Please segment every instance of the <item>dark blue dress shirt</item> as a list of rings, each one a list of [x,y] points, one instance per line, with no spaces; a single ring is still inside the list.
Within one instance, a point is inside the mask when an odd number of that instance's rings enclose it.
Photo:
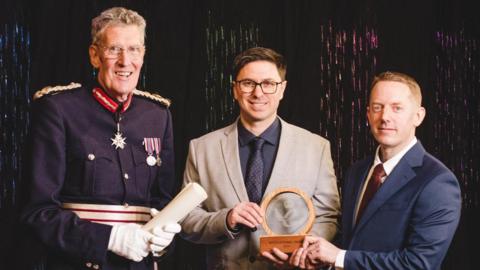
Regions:
[[[281,131],[281,125],[278,117],[259,137],[263,138],[265,142],[262,149],[262,157],[264,165],[264,171],[262,185],[262,195],[263,195],[267,186],[275,161],[278,148]],[[245,179],[248,161],[252,148],[250,142],[257,137],[246,129],[241,123],[241,121],[238,121],[238,130],[239,150],[240,160],[243,178]]]

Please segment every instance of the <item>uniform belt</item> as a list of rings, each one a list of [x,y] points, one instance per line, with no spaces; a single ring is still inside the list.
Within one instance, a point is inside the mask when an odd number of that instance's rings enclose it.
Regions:
[[[122,205],[106,205],[94,204],[72,203],[63,203],[61,208],[72,211],[78,215],[82,219],[88,220],[92,222],[111,225],[129,223],[146,224],[151,218],[149,207]]]

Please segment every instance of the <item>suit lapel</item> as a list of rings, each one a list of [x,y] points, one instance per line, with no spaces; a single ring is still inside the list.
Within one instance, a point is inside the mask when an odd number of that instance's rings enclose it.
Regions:
[[[238,119],[233,124],[226,128],[225,133],[225,137],[221,141],[221,146],[223,157],[230,181],[235,190],[237,196],[240,201],[249,201],[247,192],[245,186],[243,176],[241,171],[241,167],[239,158],[238,135],[237,125]]]
[[[272,171],[265,193],[265,195],[268,194],[275,189],[284,185],[286,186],[288,182],[294,179],[284,179],[285,174],[286,176],[285,170],[291,166],[288,166],[289,161],[296,144],[295,137],[289,124],[279,118],[281,125],[281,131],[278,149]]]
[[[385,180],[385,181],[369,203],[361,219],[355,228],[356,233],[361,230],[361,229],[381,206],[398,191],[402,189],[406,184],[414,178],[416,174],[413,168],[421,165],[425,151],[419,141],[402,158],[391,173]]]

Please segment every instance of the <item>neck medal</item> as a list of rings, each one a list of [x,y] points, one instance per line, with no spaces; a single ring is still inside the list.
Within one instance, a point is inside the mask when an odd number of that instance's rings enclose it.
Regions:
[[[131,103],[132,95],[129,95],[127,101],[118,103],[114,100],[100,88],[93,88],[92,93],[93,97],[106,109],[114,114],[115,122],[116,122],[117,130],[113,137],[110,140],[112,141],[112,145],[115,146],[115,149],[124,149],[126,142],[126,137],[124,137],[120,131],[120,122],[122,117],[121,113],[126,111],[130,104]]]
[[[123,137],[121,132],[120,131],[120,126],[118,122],[117,125],[117,132],[115,133],[113,138],[111,138],[112,144],[115,148],[116,149],[121,148],[119,149],[124,149],[124,148],[126,144],[125,139],[126,141],[126,137]]]

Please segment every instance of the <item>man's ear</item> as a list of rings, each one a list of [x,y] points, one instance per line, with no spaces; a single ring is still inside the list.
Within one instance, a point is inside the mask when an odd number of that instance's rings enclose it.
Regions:
[[[370,125],[370,106],[367,106],[366,110],[367,124]]]
[[[415,127],[421,126],[420,125],[423,121],[425,117],[426,113],[426,111],[424,107],[419,107],[415,115],[414,123]]]
[[[233,93],[233,95],[234,99],[238,101],[238,94],[235,88],[237,87],[236,82],[232,82],[232,85],[231,90]]]
[[[279,98],[280,100],[283,99],[284,92],[286,88],[287,84],[287,83],[286,79],[280,86],[282,87],[278,90],[280,90],[280,96]]]
[[[99,53],[97,49],[94,45],[90,45],[89,49],[89,53],[90,61],[92,66],[97,69],[100,67],[101,61]]]

